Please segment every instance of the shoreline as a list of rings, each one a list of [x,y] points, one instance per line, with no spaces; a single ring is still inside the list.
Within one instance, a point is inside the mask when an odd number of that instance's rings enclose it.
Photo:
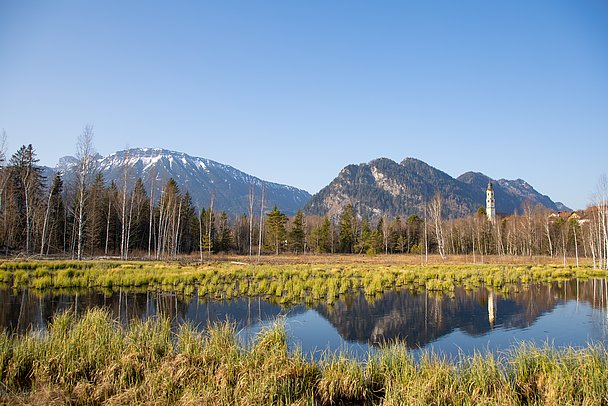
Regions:
[[[185,325],[176,333],[172,333],[167,319],[134,321],[126,328],[117,323],[104,310],[91,310],[77,319],[70,312],[57,315],[46,334],[17,337],[0,332],[0,368],[2,388],[0,400],[7,403],[36,404],[71,403],[102,404],[153,403],[170,404],[364,404],[529,404],[604,404],[608,399],[608,353],[603,346],[597,345],[579,349],[569,347],[561,349],[523,344],[497,356],[476,354],[456,361],[445,359],[430,351],[416,361],[407,349],[398,343],[382,348],[362,363],[342,353],[328,353],[320,360],[307,359],[300,351],[288,351],[285,327],[277,323],[262,331],[250,345],[244,346],[237,341],[234,326],[229,323],[218,323],[204,333],[199,333],[191,326]]]

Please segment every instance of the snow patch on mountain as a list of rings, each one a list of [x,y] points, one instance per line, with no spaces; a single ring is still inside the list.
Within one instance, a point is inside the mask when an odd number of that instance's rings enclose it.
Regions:
[[[264,206],[269,209],[275,204],[289,216],[305,205],[310,198],[310,193],[291,186],[265,181],[230,166],[204,158],[191,156],[182,152],[156,148],[134,148],[113,153],[105,157],[98,156],[96,170],[103,174],[106,183],[113,181],[120,186],[124,178],[124,171],[127,170],[129,182],[128,187],[133,187],[137,178],[141,178],[149,192],[150,188],[154,188],[154,195],[158,198],[163,187],[171,177],[175,180],[183,193],[188,192],[197,208],[209,207],[212,194],[214,197],[214,206],[219,210],[225,210],[230,214],[238,215],[248,212],[248,193],[253,186],[255,205],[259,207],[263,188],[264,192]],[[55,170],[68,174],[74,171],[70,170],[77,162],[74,157],[65,157],[60,160]]]

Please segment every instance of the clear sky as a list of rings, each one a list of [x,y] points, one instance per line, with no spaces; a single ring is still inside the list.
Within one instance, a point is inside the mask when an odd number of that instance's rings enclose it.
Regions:
[[[400,161],[406,157],[417,157],[455,177],[468,170],[480,171],[493,178],[524,179],[541,192],[576,209],[587,206],[601,173],[607,173],[608,127],[608,1],[366,1],[60,1],[0,0],[0,129],[7,131],[9,156],[22,144],[33,143],[42,164],[54,166],[60,156],[74,154],[76,139],[86,124],[94,125],[96,150],[103,155],[128,147],[162,147],[222,162],[264,179],[296,186],[314,193],[331,181],[345,165],[385,157]]]

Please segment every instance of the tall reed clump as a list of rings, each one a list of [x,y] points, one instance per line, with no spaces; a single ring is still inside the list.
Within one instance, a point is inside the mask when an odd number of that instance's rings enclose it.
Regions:
[[[470,405],[486,404],[505,405],[593,405],[608,404],[608,362],[606,349],[601,346],[594,346],[583,349],[568,348],[561,350],[546,346],[541,348],[524,344],[502,355],[476,353],[470,357],[462,356],[456,361],[451,361],[431,353],[425,353],[416,362],[403,346],[399,345],[383,349],[379,354],[380,375],[384,377],[384,387],[385,395],[381,403],[388,405],[403,405],[449,404]]]
[[[103,310],[91,310],[77,320],[71,312],[59,314],[45,333],[33,332],[21,337],[0,333],[0,403],[121,404],[143,403],[232,405],[345,404],[423,405],[428,404],[574,405],[608,404],[608,357],[605,347],[593,346],[583,349],[540,347],[523,344],[504,354],[477,354],[450,360],[428,351],[416,359],[402,343],[387,344],[361,363],[342,353],[326,354],[319,360],[307,359],[298,349],[290,351],[285,326],[280,322],[263,329],[251,343],[241,343],[233,324],[227,322],[214,325],[201,334],[191,325],[173,326],[167,317],[144,321],[135,320],[127,327],[120,325]]]
[[[165,318],[143,322],[134,320],[127,329],[111,319],[108,312],[103,310],[90,310],[78,321],[70,312],[58,314],[46,333],[31,333],[21,337],[0,333],[0,402],[15,403],[45,402],[96,404],[125,404],[158,402],[166,404],[184,403],[193,404],[256,404],[290,404],[305,399],[313,399],[314,387],[319,375],[319,367],[305,359],[301,352],[288,352],[286,331],[283,325],[277,324],[263,330],[250,346],[241,345],[233,325],[229,323],[217,324],[201,334],[191,325],[184,325],[172,334],[170,321]]]
[[[385,397],[385,404],[395,405],[408,404],[408,405],[445,404],[453,402],[457,397],[458,391],[455,384],[456,375],[456,366],[433,353],[424,353],[420,359],[416,361],[402,344],[391,347],[386,347],[379,355],[380,368],[384,377]]]
[[[540,348],[525,344],[516,351],[512,351],[509,372],[509,379],[512,383],[514,394],[518,402],[526,404],[585,404],[592,405],[608,404],[608,362],[606,349],[602,346],[597,345],[584,349],[576,349],[570,348],[560,351],[548,346]]]
[[[29,396],[36,396],[48,392],[48,388],[52,389],[53,396],[58,402],[98,403],[142,380],[144,371],[154,367],[155,363],[171,349],[170,332],[170,324],[163,320],[133,323],[130,329],[125,329],[112,319],[107,311],[99,309],[91,309],[80,319],[75,318],[73,312],[65,312],[57,315],[46,333],[31,332],[22,337],[8,337],[5,333],[0,345],[2,365],[2,381],[6,388],[7,393],[17,398],[25,391],[29,391]]]
[[[377,366],[377,360],[370,356],[365,365],[343,353],[325,353],[319,363],[321,370],[320,378],[317,383],[315,391],[317,400],[322,404],[374,404],[380,401],[384,392],[383,379]]]
[[[318,375],[317,366],[306,361],[300,353],[288,353],[287,340],[284,327],[280,325],[275,325],[263,330],[250,346],[240,345],[232,323],[219,323],[204,333],[197,332],[195,328],[189,325],[182,325],[176,333],[174,351],[163,358],[156,368],[147,370],[144,379],[130,388],[125,393],[116,395],[109,401],[117,403],[137,402],[141,403],[154,402],[166,403],[230,405],[236,404],[251,405],[280,404],[292,404],[306,398],[312,399],[312,391]]]

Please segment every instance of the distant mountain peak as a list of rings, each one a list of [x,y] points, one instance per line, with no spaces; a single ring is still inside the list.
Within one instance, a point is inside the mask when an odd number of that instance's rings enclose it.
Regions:
[[[118,151],[98,159],[97,166],[107,182],[115,181],[120,184],[126,163],[129,169],[130,186],[132,186],[137,178],[142,178],[148,193],[153,186],[155,197],[160,196],[160,191],[169,179],[173,178],[182,192],[188,191],[196,208],[209,207],[212,193],[214,197],[214,206],[219,210],[225,210],[230,214],[236,215],[248,212],[248,193],[253,186],[257,206],[259,204],[263,188],[266,208],[275,204],[288,215],[293,214],[309,200],[310,194],[304,190],[263,180],[243,172],[233,167],[205,158],[191,156],[187,153],[160,148],[132,148]],[[67,174],[76,162],[74,157],[63,157],[55,168]]]
[[[401,161],[401,165],[402,164],[409,162],[421,163],[427,165],[426,162],[423,161],[419,159],[412,157],[406,157]]]
[[[542,205],[556,211],[558,206],[548,197],[539,193],[523,179],[510,180],[504,179],[495,180],[482,173],[469,171],[455,179],[446,173],[416,158],[407,157],[398,164],[387,158],[372,159],[368,164],[347,165],[332,182],[311,198],[305,209],[308,213],[338,217],[347,201],[355,204],[357,213],[372,217],[382,214],[393,216],[407,216],[413,214],[422,214],[424,205],[428,201],[438,192],[443,196],[446,217],[461,217],[472,213],[485,204],[485,191],[488,181],[492,181],[495,191],[497,212],[510,214],[516,211],[521,211],[524,201]]]
[[[381,165],[392,164],[396,164],[396,162],[388,158],[384,157],[380,157],[370,161],[368,164],[369,165]]]

